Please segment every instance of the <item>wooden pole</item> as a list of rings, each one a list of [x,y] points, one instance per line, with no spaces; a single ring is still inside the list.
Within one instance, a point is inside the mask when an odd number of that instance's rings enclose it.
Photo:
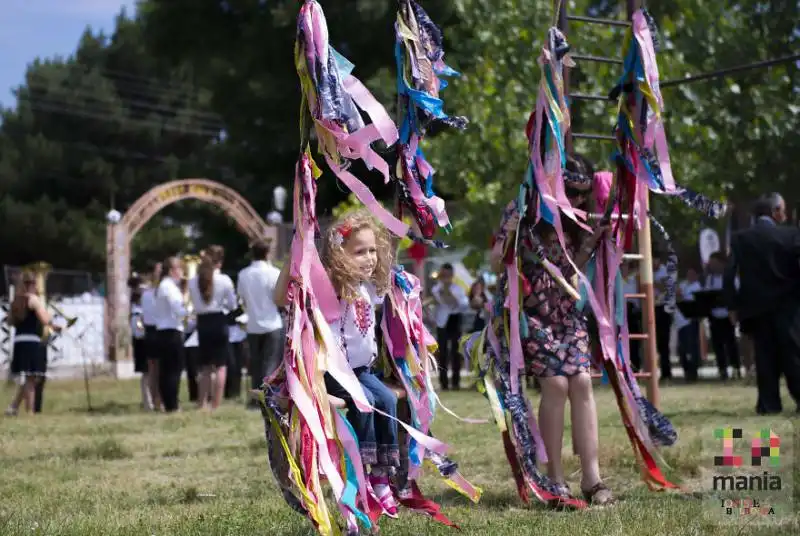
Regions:
[[[650,219],[646,219],[638,234],[639,252],[642,258],[639,264],[640,272],[640,292],[645,295],[642,311],[644,332],[648,336],[645,340],[645,370],[650,373],[647,386],[648,399],[658,409],[660,404],[659,383],[659,370],[657,354],[655,317],[655,306],[653,280],[652,245]],[[634,13],[640,6],[640,0],[626,0],[626,13],[630,22]],[[649,212],[649,189],[645,197],[645,205],[639,209]],[[638,187],[646,187],[641,183]]]

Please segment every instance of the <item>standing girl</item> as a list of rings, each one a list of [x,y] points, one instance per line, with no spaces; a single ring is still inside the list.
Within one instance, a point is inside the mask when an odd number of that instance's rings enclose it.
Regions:
[[[154,410],[160,411],[162,406],[159,388],[159,345],[156,327],[156,289],[161,279],[162,267],[161,262],[154,262],[151,267],[146,284],[141,293],[141,314],[145,332],[144,345],[147,363],[147,376],[152,403]]]
[[[388,290],[393,259],[390,239],[386,230],[377,224],[366,209],[344,215],[330,227],[324,238],[322,260],[339,298],[340,314],[338,320],[331,325],[331,329],[362,387],[370,404],[393,418],[371,412],[363,413],[359,411],[347,392],[327,373],[324,381],[329,394],[346,400],[348,411],[347,417],[356,432],[363,464],[368,467],[369,483],[386,514],[396,518],[398,507],[389,485],[390,472],[400,465],[396,417],[397,396],[379,378],[371,368],[379,354],[376,333],[376,311]],[[290,263],[285,263],[276,286],[274,301],[280,307],[286,307]]]
[[[236,309],[236,299],[233,282],[229,276],[221,273],[221,269],[224,258],[224,248],[215,244],[208,249],[199,267],[197,276],[189,281],[189,293],[197,316],[198,354],[200,370],[198,385],[198,407],[205,408],[210,397],[212,409],[217,409],[222,402],[226,382],[227,364],[230,359],[231,349],[229,341],[229,328],[226,313]]]
[[[27,412],[33,412],[36,387],[45,377],[47,365],[46,342],[43,338],[47,327],[60,332],[60,327],[52,323],[52,319],[38,293],[36,278],[33,273],[23,273],[7,318],[8,324],[15,328],[13,356],[11,366],[11,374],[20,379],[19,386],[15,395],[6,411],[6,415],[16,415],[20,405],[23,401]]]
[[[542,251],[569,281],[576,274],[567,258],[572,258],[580,271],[587,264],[598,241],[608,228],[602,225],[589,234],[567,218],[563,218],[566,252],[561,247],[554,228],[543,220],[536,223],[526,215],[521,221],[515,202],[506,211],[502,228],[496,239],[496,245],[502,245],[519,226],[518,253],[521,263],[524,322],[521,338],[526,373],[538,379],[542,393],[539,411],[541,434],[548,460],[546,478],[538,472],[535,438],[526,415],[527,402],[522,399],[522,393],[512,394],[510,388],[508,348],[503,345],[500,356],[493,356],[500,374],[505,406],[512,409],[514,432],[517,437],[523,470],[538,487],[558,497],[549,501],[550,506],[558,507],[569,504],[578,504],[566,483],[562,462],[562,449],[566,400],[570,400],[571,419],[575,452],[581,457],[581,489],[586,500],[593,504],[607,504],[614,498],[600,477],[598,457],[598,433],[597,414],[590,375],[591,355],[587,317],[579,310],[577,300],[565,290],[544,267],[540,258]],[[591,192],[593,169],[587,160],[576,155],[567,159],[565,191],[573,207],[583,209]],[[492,258],[496,267],[503,267],[503,248],[495,248]],[[498,286],[506,296],[510,290],[505,275]],[[504,344],[506,337],[500,337]]]
[[[153,403],[151,395],[148,375],[147,360],[147,353],[146,332],[143,320],[142,298],[143,290],[140,282],[137,277],[131,289],[131,324],[132,346],[134,365],[134,371],[141,374],[140,385],[143,409],[149,411],[153,411]]]
[[[184,298],[179,286],[183,276],[183,270],[180,260],[176,257],[169,257],[164,263],[164,273],[156,293],[156,326],[159,350],[159,389],[165,412],[173,412],[179,409],[179,394],[180,380],[184,365],[184,321],[187,315]]]

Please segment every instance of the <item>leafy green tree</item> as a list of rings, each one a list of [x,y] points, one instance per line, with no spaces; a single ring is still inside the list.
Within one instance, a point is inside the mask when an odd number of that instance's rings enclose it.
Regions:
[[[102,271],[105,267],[105,215],[112,206],[122,212],[155,184],[183,176],[202,176],[208,174],[213,148],[210,144],[219,135],[222,125],[217,116],[207,110],[208,93],[196,90],[183,72],[151,56],[145,48],[139,22],[122,14],[117,19],[115,32],[110,36],[85,32],[73,56],[32,62],[27,71],[25,83],[16,90],[17,107],[3,110],[0,131],[0,188],[3,193],[0,214],[0,248],[8,262],[20,264],[43,259],[58,267]],[[166,210],[141,232],[134,244],[134,259],[160,257],[187,247],[181,226],[192,207]]]
[[[518,2],[511,0],[461,0],[457,2],[458,31],[470,42],[459,47],[455,62],[466,75],[448,89],[447,106],[470,117],[472,123],[466,133],[446,133],[432,142],[428,152],[439,172],[438,186],[449,192],[465,192],[465,201],[455,225],[455,238],[459,243],[486,245],[495,222],[504,204],[513,197],[526,163],[525,123],[535,102],[540,72],[536,62],[547,27],[553,23],[553,7],[550,1]],[[798,150],[797,66],[792,62],[781,66],[662,90],[666,105],[665,120],[676,181],[713,198],[747,200],[760,191],[779,189],[790,199],[798,198],[798,187],[790,180],[791,160]],[[798,29],[797,4],[786,1],[766,2],[747,1],[710,3],[682,0],[654,4],[651,10],[660,28],[664,47],[658,58],[662,81],[742,63],[789,55],[797,50]],[[623,29],[572,23],[567,34],[574,53],[598,56],[621,57]],[[606,95],[621,73],[619,65],[581,61],[571,72],[572,92]],[[702,218],[675,199],[654,199],[653,208],[680,242],[693,246]],[[575,100],[572,104],[572,131],[609,134],[617,113],[612,103]],[[571,13],[624,19],[624,3],[596,0],[569,2]],[[607,142],[576,140],[575,149],[588,155],[601,167],[607,167],[613,146]]]

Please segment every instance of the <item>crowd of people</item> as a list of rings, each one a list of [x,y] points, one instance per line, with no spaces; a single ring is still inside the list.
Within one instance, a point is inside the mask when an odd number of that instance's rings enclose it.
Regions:
[[[195,402],[199,409],[214,411],[224,400],[241,398],[242,370],[247,369],[251,389],[258,389],[264,377],[276,369],[282,354],[283,317],[272,299],[279,272],[269,260],[269,244],[260,240],[251,246],[252,263],[240,272],[235,285],[231,277],[223,273],[224,253],[223,247],[214,245],[203,252],[196,276],[187,279],[181,259],[172,256],[161,263],[154,263],[144,280],[135,280],[132,285],[131,329],[133,336],[134,369],[141,374],[142,406],[149,410],[172,412],[179,409],[179,388],[182,375],[186,373],[190,401]],[[248,398],[251,409],[257,406]]]
[[[153,264],[147,274],[133,283],[131,293],[131,323],[135,371],[141,374],[142,406],[149,410],[178,410],[178,386],[185,370],[190,400],[202,407],[217,408],[223,399],[240,399],[243,368],[248,373],[252,390],[259,387],[262,379],[277,368],[282,355],[283,312],[272,299],[279,272],[269,261],[269,245],[261,241],[251,247],[253,262],[239,273],[236,286],[221,270],[225,254],[220,246],[212,246],[205,252],[197,275],[188,281],[177,256]],[[676,332],[676,349],[685,382],[698,382],[707,334],[721,380],[756,377],[759,393],[757,407],[758,413],[776,413],[783,409],[776,391],[780,374],[784,374],[792,397],[800,400],[800,368],[795,329],[786,300],[794,295],[793,262],[799,242],[793,227],[785,226],[785,201],[774,193],[755,203],[752,228],[734,235],[729,256],[720,251],[712,253],[701,274],[695,267],[686,268],[677,290],[677,301],[691,301],[696,292],[719,290],[725,298],[704,318],[686,318],[679,308],[669,312],[664,303],[668,273],[663,259],[657,252],[653,257],[656,335],[661,380],[673,379],[671,336]],[[466,333],[484,328],[492,295],[483,276],[479,276],[468,291],[455,282],[453,265],[442,264],[430,293],[433,302],[428,320],[435,328],[439,349],[439,389],[460,389],[464,359],[459,350],[459,339]],[[11,307],[8,319],[17,329],[11,375],[24,377],[6,413],[15,414],[21,405],[33,411],[40,411],[47,364],[46,351],[40,342],[42,332],[61,330],[38,298],[35,276],[21,273],[20,290]],[[621,268],[630,333],[642,333],[642,301],[638,295],[638,269],[633,262],[624,262]],[[642,369],[644,348],[640,339],[630,341],[630,359],[634,370]],[[781,334],[772,332],[779,326]]]

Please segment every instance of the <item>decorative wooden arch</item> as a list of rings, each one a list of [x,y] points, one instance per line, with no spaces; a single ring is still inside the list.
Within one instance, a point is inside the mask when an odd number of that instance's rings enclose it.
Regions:
[[[166,206],[185,199],[196,199],[219,207],[233,219],[239,229],[252,240],[263,239],[274,241],[277,236],[277,229],[267,224],[244,198],[233,190],[217,182],[205,179],[183,179],[165,183],[153,188],[143,195],[120,217],[113,218],[110,214],[107,229],[107,253],[105,327],[107,355],[110,362],[129,358],[129,339],[123,335],[128,332],[130,299],[127,285],[130,275],[130,247],[133,237],[151,218]]]

